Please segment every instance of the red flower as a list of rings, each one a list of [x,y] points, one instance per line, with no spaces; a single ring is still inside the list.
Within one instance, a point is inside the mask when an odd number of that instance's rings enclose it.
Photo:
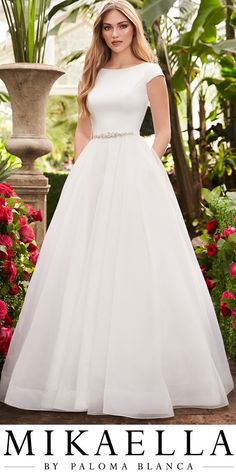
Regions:
[[[6,247],[7,251],[7,253],[3,252],[5,251],[0,251],[0,259],[6,259],[7,257],[11,257],[15,254],[11,251],[12,244],[13,246],[12,240],[9,235],[4,234],[0,234],[0,245],[2,245]]]
[[[207,252],[208,256],[212,257],[213,256],[218,252],[218,249],[216,245],[214,244],[209,244],[205,247],[207,248]]]
[[[24,271],[23,274],[25,280],[29,280],[31,276],[30,273],[29,273],[26,271]]]
[[[7,247],[7,248],[11,248],[13,244],[12,240],[9,235],[5,234],[0,234],[0,245],[3,245]]]
[[[19,231],[20,235],[20,239],[25,243],[31,242],[31,241],[35,239],[35,235],[34,231],[32,227],[26,224],[22,226]]]
[[[9,223],[13,221],[13,216],[12,209],[10,207],[6,206],[0,206],[0,222],[8,224]]]
[[[216,284],[216,282],[211,279],[210,279],[206,277],[205,279],[207,286],[210,291],[213,289]]]
[[[4,198],[0,197],[0,206],[4,206],[6,201]]]
[[[2,327],[0,333],[0,350],[4,356],[6,356],[9,348],[10,343],[13,333],[13,328],[9,327]]]
[[[11,326],[12,322],[12,320],[9,316],[8,313],[8,309],[6,303],[2,300],[0,300],[0,321],[4,321],[4,323]],[[0,331],[1,329],[1,323],[0,325]]]
[[[10,282],[13,282],[16,277],[17,273],[17,270],[15,265],[13,261],[11,261],[5,260],[3,263],[2,268],[4,272],[5,272],[8,277]]]
[[[210,233],[214,232],[218,225],[218,224],[217,220],[213,219],[211,220],[209,220],[205,226],[206,230],[207,228],[208,233]]]
[[[225,302],[221,301],[220,301],[220,308],[222,315],[226,317],[231,316],[231,309],[227,307],[227,304]],[[229,291],[224,291],[221,296],[221,299],[225,298],[234,299],[235,299],[235,297],[233,293]]]
[[[222,237],[222,234],[220,233],[216,233],[216,235],[215,233],[213,237],[216,242]]]
[[[25,203],[26,208],[28,209],[27,216],[29,218],[33,221],[42,221],[43,219],[43,217],[40,209],[38,210],[34,210],[30,204]]]
[[[232,277],[236,276],[236,262],[232,262],[229,267],[229,273],[231,277]]]
[[[10,295],[14,295],[18,293],[20,289],[19,290],[19,286],[15,283],[13,283],[10,288],[9,293]]]
[[[0,298],[0,319],[5,319],[6,314],[7,316],[8,310],[6,303],[2,300]]]
[[[26,216],[20,215],[18,219],[18,220],[20,224],[20,230],[22,227],[23,226],[27,224],[27,221],[25,217]]]
[[[221,296],[221,298],[224,298],[235,299],[235,296],[232,292],[228,291],[224,291]]]
[[[231,315],[236,317],[236,307],[231,310]]]
[[[30,254],[29,259],[34,265],[34,266],[36,265],[39,254],[39,252],[40,251],[36,250]]]
[[[6,197],[8,198],[12,196],[13,194],[13,187],[12,187],[8,184],[4,183],[0,183],[0,194],[2,194]]]
[[[224,237],[228,238],[229,235],[236,232],[236,227],[232,226],[228,226],[227,228],[224,228],[223,233]]]
[[[28,252],[33,252],[38,249],[37,245],[31,242],[30,242],[27,248]]]
[[[226,317],[231,316],[231,312],[230,308],[228,308],[225,302],[220,301],[220,310],[223,316]]]

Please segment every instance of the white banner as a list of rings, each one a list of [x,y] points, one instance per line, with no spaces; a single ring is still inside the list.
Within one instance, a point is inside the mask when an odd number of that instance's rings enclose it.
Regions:
[[[152,425],[141,424],[119,425],[94,425],[80,424],[52,425],[0,425],[0,457],[1,471],[56,471],[60,472],[79,471],[162,471],[189,471],[193,470],[197,472],[236,470],[236,425]]]

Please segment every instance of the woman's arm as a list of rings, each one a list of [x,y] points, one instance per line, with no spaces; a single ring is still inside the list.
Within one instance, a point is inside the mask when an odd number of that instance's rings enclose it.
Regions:
[[[157,76],[150,80],[147,84],[147,92],[151,109],[152,116],[154,129],[155,133],[155,137],[152,148],[156,153],[160,159],[165,152],[167,147],[170,142],[171,136],[171,126],[170,122],[169,101],[168,92],[164,76]]]
[[[92,129],[90,117],[86,116],[88,117],[79,117],[75,133],[74,146],[74,161],[76,161],[86,144],[90,141],[91,137],[91,129]]]

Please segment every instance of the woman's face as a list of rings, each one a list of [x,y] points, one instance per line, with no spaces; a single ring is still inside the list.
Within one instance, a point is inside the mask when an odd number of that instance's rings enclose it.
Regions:
[[[103,18],[102,23],[102,35],[108,47],[114,52],[120,52],[131,46],[134,31],[134,27],[131,21],[123,14],[119,10],[114,9],[106,13]]]

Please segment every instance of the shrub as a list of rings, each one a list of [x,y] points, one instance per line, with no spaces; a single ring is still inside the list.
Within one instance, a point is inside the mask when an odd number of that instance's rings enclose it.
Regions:
[[[204,188],[202,194],[206,204],[203,205],[204,211],[203,226],[200,237],[203,245],[195,249],[197,257],[211,295],[218,319],[227,353],[234,360],[236,360],[236,193],[226,191],[225,186],[218,186],[211,191]]]
[[[32,224],[34,221],[42,221],[42,214],[40,210],[34,210],[31,205],[27,204],[16,194],[11,186],[1,181],[0,186],[0,362],[2,363],[7,353],[13,331],[19,316],[29,282],[35,267],[39,253]]]

